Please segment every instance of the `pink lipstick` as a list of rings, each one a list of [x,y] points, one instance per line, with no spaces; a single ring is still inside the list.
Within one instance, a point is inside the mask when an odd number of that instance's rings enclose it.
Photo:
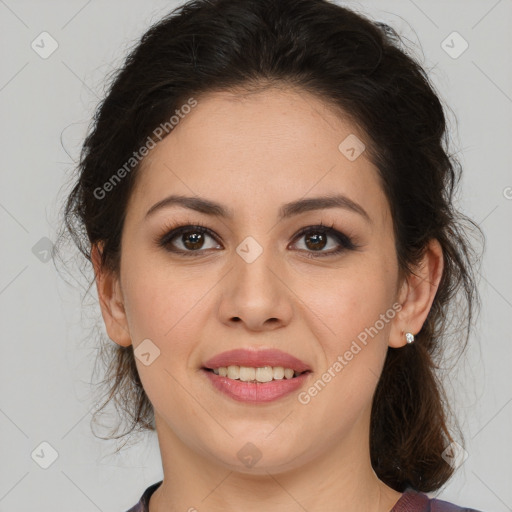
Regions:
[[[302,387],[311,372],[309,365],[297,358],[277,349],[236,349],[214,356],[205,362],[202,370],[209,381],[216,389],[234,400],[253,403],[265,403],[279,399]]]

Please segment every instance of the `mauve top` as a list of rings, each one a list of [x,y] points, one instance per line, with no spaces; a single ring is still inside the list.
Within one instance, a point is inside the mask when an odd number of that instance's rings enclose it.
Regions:
[[[431,499],[425,494],[409,489],[403,493],[401,497],[390,512],[480,512],[474,509],[463,508],[447,502],[436,499]],[[149,501],[152,494],[160,485],[162,480],[148,487],[137,504],[131,508],[126,512],[149,512]]]

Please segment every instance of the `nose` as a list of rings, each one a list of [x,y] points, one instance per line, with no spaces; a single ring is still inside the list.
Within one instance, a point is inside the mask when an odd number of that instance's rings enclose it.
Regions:
[[[236,324],[250,331],[274,330],[285,326],[289,324],[293,315],[292,293],[283,271],[279,272],[279,266],[268,250],[264,250],[260,256],[251,262],[245,261],[238,253],[234,253],[234,265],[226,278],[218,310],[220,321],[232,327]]]

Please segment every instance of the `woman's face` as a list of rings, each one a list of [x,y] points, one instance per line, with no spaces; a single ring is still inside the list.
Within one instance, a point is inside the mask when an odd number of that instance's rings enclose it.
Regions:
[[[114,341],[135,346],[137,367],[145,390],[154,407],[160,440],[240,472],[291,469],[319,457],[346,457],[367,447],[372,399],[389,345],[400,346],[399,303],[398,270],[390,211],[375,168],[360,144],[365,137],[309,94],[273,89],[242,98],[228,93],[214,93],[198,99],[198,103],[145,160],[129,203],[123,231],[119,287],[127,336]],[[205,369],[210,359],[235,348],[256,352],[274,348],[303,362],[309,370],[296,381],[285,378],[262,384],[223,377]],[[298,365],[274,355],[257,360],[246,354],[246,367],[280,366],[298,370]],[[171,196],[195,198],[197,209],[173,202],[160,203]],[[343,196],[335,205],[320,207],[313,200]],[[281,369],[260,370],[260,378],[279,377]],[[172,227],[190,226],[186,232],[169,237]],[[198,205],[199,200],[217,204],[217,210]],[[237,362],[230,357],[211,366]],[[249,370],[243,369],[250,379],[256,378]],[[197,225],[208,228],[203,234]]]

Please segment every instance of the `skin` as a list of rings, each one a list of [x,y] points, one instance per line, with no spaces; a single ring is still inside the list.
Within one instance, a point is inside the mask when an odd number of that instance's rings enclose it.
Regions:
[[[147,366],[135,359],[144,388],[153,405],[164,473],[163,483],[150,499],[150,512],[199,510],[292,512],[300,511],[388,512],[402,495],[380,482],[370,464],[369,433],[371,402],[388,348],[406,345],[404,332],[420,332],[435,295],[443,269],[442,251],[437,241],[432,241],[415,275],[399,280],[390,210],[375,168],[364,153],[350,162],[337,147],[351,133],[364,142],[364,135],[316,98],[302,91],[273,87],[257,94],[211,93],[198,99],[198,104],[146,158],[129,202],[123,230],[120,273],[111,273],[99,267],[99,246],[92,251],[102,312],[109,338],[120,345],[137,347],[147,338],[160,349],[160,356]],[[214,390],[199,369],[208,358],[227,350],[242,347],[278,348],[307,362],[313,368],[306,389],[343,354],[362,331],[371,326],[397,302],[402,308],[307,405],[299,402],[296,393],[267,404],[250,404],[235,401]],[[205,237],[202,255],[188,258],[168,251],[155,241],[170,223],[207,225],[219,238]],[[306,253],[318,254],[305,235],[295,238],[300,229],[322,222],[353,238],[360,248],[317,259],[306,258]],[[308,197],[329,195],[341,192],[364,208],[372,222],[345,208],[325,208],[278,220],[278,209],[285,203]],[[146,211],[169,194],[205,197],[233,210],[233,219],[222,219],[176,206],[160,209],[145,219]],[[235,250],[248,235],[254,238],[264,250],[256,260],[248,264]],[[261,452],[261,459],[252,467],[245,466],[236,454],[249,441]],[[339,245],[331,236],[321,251],[327,253]],[[186,251],[182,236],[176,237],[173,246]]]

